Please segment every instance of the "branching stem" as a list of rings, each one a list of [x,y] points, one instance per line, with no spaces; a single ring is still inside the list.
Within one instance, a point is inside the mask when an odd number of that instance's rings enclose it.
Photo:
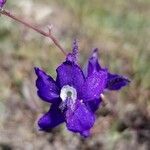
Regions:
[[[52,35],[51,31],[47,32],[46,32],[41,29],[40,29],[37,27],[31,24],[30,23],[23,20],[17,17],[8,11],[4,10],[5,9],[0,9],[0,14],[4,15],[11,18],[16,21],[24,25],[29,28],[30,28],[44,36],[47,37],[52,40],[57,47],[61,50],[64,55],[66,55],[66,52],[65,51],[59,43],[57,39]]]

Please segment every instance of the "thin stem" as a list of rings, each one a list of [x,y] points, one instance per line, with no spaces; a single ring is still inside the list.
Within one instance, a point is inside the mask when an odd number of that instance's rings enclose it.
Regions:
[[[61,46],[58,41],[51,33],[51,32],[48,33],[40,29],[33,25],[32,25],[29,23],[15,16],[8,11],[7,11],[3,9],[1,9],[0,12],[1,14],[11,18],[18,22],[19,22],[29,28],[30,28],[44,36],[50,38],[58,48],[62,51],[65,56],[66,54],[65,50],[61,47]]]

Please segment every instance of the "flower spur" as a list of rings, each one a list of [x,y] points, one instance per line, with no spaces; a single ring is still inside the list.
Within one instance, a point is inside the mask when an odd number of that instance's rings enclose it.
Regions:
[[[35,68],[35,72],[37,76],[36,85],[38,94],[41,99],[52,104],[48,112],[41,117],[38,121],[38,125],[40,129],[47,132],[58,125],[65,122],[68,129],[69,130],[76,133],[80,133],[82,136],[86,137],[90,135],[90,130],[93,126],[95,121],[95,117],[94,113],[98,108],[101,101],[100,95],[104,92],[105,89],[114,90],[118,90],[129,83],[128,79],[120,75],[114,74],[109,73],[107,69],[101,68],[98,62],[97,49],[94,50],[91,57],[89,58],[87,75],[84,75],[82,70],[77,63],[78,46],[75,40],[74,42],[73,49],[72,53],[68,54],[66,59],[56,70],[57,73],[56,82],[52,77],[48,75],[42,70],[38,68]]]

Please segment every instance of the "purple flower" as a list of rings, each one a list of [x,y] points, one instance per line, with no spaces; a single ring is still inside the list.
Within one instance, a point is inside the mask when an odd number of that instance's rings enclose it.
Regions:
[[[0,8],[2,8],[6,2],[6,0],[0,0]]]
[[[90,135],[90,130],[93,126],[95,121],[95,117],[94,113],[98,108],[101,101],[100,95],[104,92],[105,89],[117,90],[126,85],[129,81],[129,80],[119,75],[109,73],[107,69],[101,68],[98,62],[97,54],[97,50],[95,50],[89,60],[88,69],[88,73],[86,77],[82,70],[77,63],[77,59],[78,47],[75,40],[73,47],[73,52],[68,54],[65,62],[62,63],[56,70],[57,74],[56,81],[50,76],[40,69],[35,67],[35,72],[37,76],[36,85],[38,90],[37,92],[40,98],[45,101],[51,103],[51,107],[47,113],[39,119],[38,124],[41,130],[45,131],[49,131],[53,128],[60,124],[65,122],[68,129],[73,132],[79,133],[83,136],[86,137]]]

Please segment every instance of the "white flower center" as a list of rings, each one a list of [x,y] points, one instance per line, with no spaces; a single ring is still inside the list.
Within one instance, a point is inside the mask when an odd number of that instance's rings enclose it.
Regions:
[[[62,87],[60,94],[60,96],[63,102],[64,101],[68,99],[66,98],[69,98],[73,100],[74,103],[77,98],[77,93],[76,89],[71,86],[67,85],[66,85]]]

